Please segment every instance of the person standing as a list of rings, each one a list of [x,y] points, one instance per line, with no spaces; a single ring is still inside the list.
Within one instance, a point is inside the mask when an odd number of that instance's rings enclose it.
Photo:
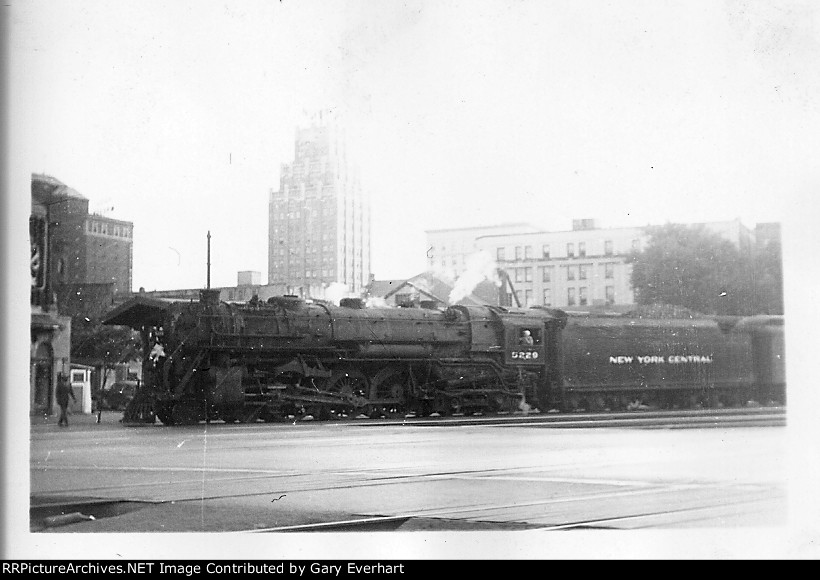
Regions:
[[[92,390],[93,396],[92,394],[93,409],[96,413],[96,422],[97,424],[101,423],[101,414],[103,406],[103,397],[102,388]]]
[[[66,377],[60,372],[57,379],[56,399],[61,411],[60,417],[58,423],[61,426],[68,426],[67,410],[69,402],[69,397],[76,402],[76,398]]]

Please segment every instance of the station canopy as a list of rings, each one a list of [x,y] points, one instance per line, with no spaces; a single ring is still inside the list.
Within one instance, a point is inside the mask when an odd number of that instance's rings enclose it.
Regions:
[[[173,304],[179,302],[179,300],[140,296],[136,296],[109,311],[102,319],[102,324],[128,326],[139,331],[142,326],[158,326],[164,323],[166,314]]]

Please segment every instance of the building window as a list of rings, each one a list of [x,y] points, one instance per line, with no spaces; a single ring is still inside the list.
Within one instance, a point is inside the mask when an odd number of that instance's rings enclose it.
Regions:
[[[505,248],[501,247],[497,249],[497,262],[501,262],[505,261]]]
[[[576,302],[576,295],[575,288],[568,288],[567,293],[567,305],[570,306],[574,306]]]
[[[579,257],[585,257],[586,255],[586,246],[585,242],[579,242],[578,247],[578,251]]]
[[[525,282],[532,282],[532,268],[528,267],[524,268]]]
[[[522,268],[516,268],[514,269],[515,273],[515,281],[518,282],[522,282]]]
[[[410,293],[403,293],[401,294],[396,294],[394,303],[398,305],[406,304],[410,304],[412,301]]]
[[[525,256],[524,256],[526,260],[531,260],[533,257],[533,251],[532,246],[528,246],[530,245],[524,247]]]
[[[582,305],[587,305],[588,301],[587,294],[587,287],[583,287],[579,288],[579,304]]]
[[[579,280],[585,280],[587,279],[587,275],[588,265],[579,265]]]
[[[515,260],[519,262],[522,258],[522,247],[516,245],[515,250]]]
[[[605,278],[608,279],[613,279],[614,277],[614,264],[612,263],[606,263],[605,266]]]
[[[528,307],[532,304],[533,295],[533,291],[529,289],[528,289],[526,290],[525,291],[525,300],[524,304],[527,308]]]
[[[575,272],[575,268],[573,267],[567,267],[567,280],[574,280],[576,279]]]
[[[549,244],[546,244],[542,246],[542,255],[543,259],[549,259],[550,257],[550,248]]]
[[[604,246],[604,254],[608,256],[613,255],[613,241],[611,240],[606,240]]]
[[[569,258],[573,258],[575,254],[574,243],[567,243],[567,257]]]
[[[543,305],[546,306],[550,306],[552,305],[551,294],[551,289],[544,289],[543,292]]]
[[[605,290],[606,304],[610,305],[614,304],[615,300],[615,290],[614,286],[606,286]]]
[[[542,275],[542,282],[551,282],[551,268],[549,267],[541,267]]]
[[[517,304],[519,306],[525,304],[522,300],[522,291],[518,289],[515,293]]]

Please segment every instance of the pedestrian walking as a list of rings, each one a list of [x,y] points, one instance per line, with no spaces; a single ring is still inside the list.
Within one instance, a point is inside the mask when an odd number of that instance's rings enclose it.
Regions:
[[[56,399],[61,411],[60,417],[58,423],[61,426],[68,426],[68,421],[67,412],[69,401],[69,397],[76,402],[76,398],[66,377],[60,372],[57,379]]]
[[[101,412],[103,407],[102,392],[102,388],[98,389],[94,389],[92,395],[93,409],[96,414],[96,422],[97,424],[101,423]]]

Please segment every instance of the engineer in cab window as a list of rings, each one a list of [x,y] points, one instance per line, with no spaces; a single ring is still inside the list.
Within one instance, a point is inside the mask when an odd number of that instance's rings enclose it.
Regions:
[[[519,342],[520,345],[533,345],[534,341],[529,330],[523,330],[520,337]]]

